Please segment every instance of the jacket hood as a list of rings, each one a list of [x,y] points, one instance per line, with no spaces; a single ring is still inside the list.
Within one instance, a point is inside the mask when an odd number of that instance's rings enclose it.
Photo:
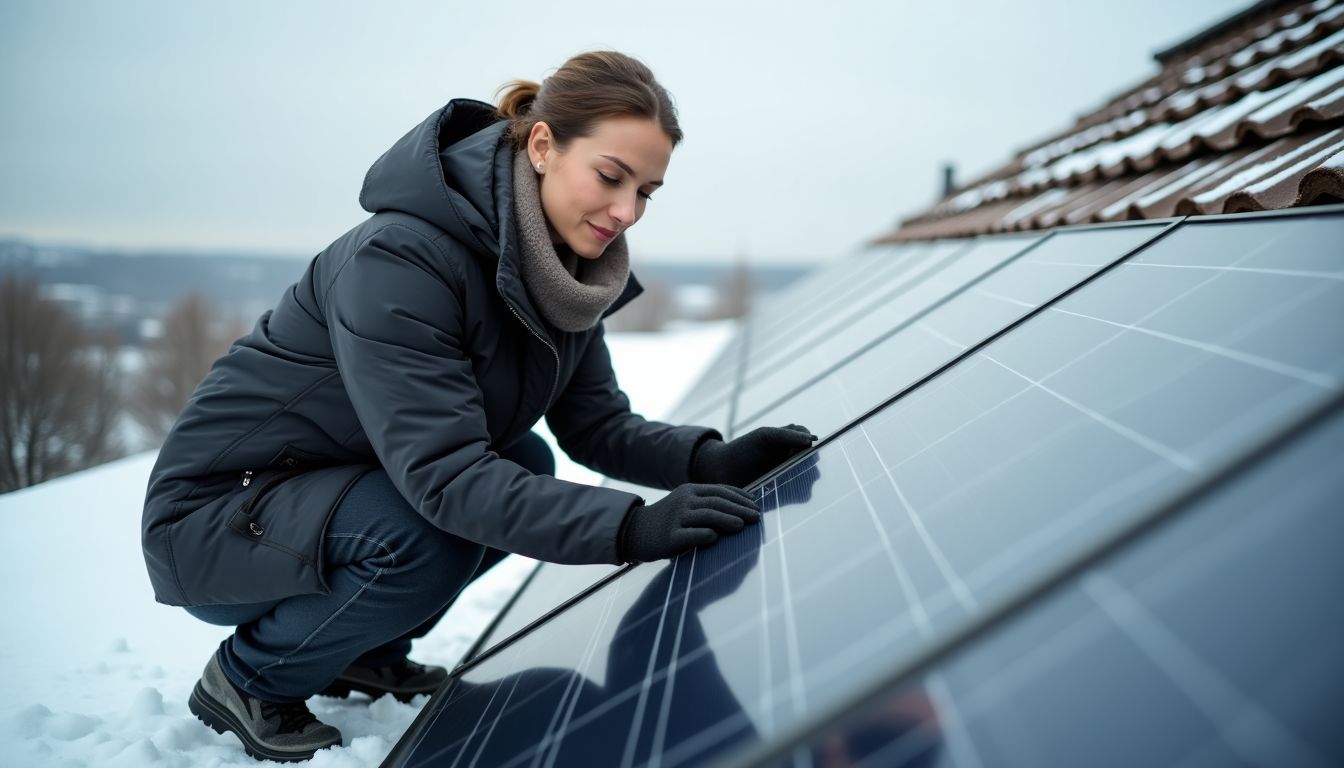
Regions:
[[[366,212],[399,211],[429,221],[484,258],[497,260],[496,282],[500,293],[540,324],[540,316],[527,297],[520,278],[521,260],[513,200],[513,145],[505,138],[508,122],[497,118],[494,105],[474,99],[454,99],[409,131],[373,163],[365,177],[359,200]],[[632,273],[623,293],[603,315],[607,316],[643,291]]]
[[[512,157],[511,147],[501,143],[508,122],[497,120],[492,105],[469,99],[455,99],[414,127],[374,162],[365,176],[359,204],[370,213],[393,210],[408,213],[438,226],[465,244],[498,256],[501,218],[495,188],[500,180],[511,186],[508,173],[497,179],[496,166]]]

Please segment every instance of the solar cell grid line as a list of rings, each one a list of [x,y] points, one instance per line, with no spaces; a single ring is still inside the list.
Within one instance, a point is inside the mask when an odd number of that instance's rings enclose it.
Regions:
[[[721,364],[727,360],[725,352],[713,373],[696,384],[671,415],[679,421],[714,427],[727,436],[733,433],[734,394],[739,390],[739,372]],[[818,317],[824,317],[832,308],[819,297],[806,301],[801,316],[796,306],[779,305],[786,310],[777,314],[767,309],[754,312],[743,320],[741,329],[734,339],[734,355],[749,352],[745,339],[749,335],[756,340],[752,347],[778,345],[780,337]],[[923,244],[892,252],[880,248],[861,263],[858,272],[865,273],[863,281],[846,280],[831,286],[842,294],[840,298],[873,291],[872,281],[885,277],[895,281],[906,275],[912,266],[932,267],[940,261],[928,259],[929,249]],[[965,247],[965,242],[947,246],[940,256],[945,260],[954,251]],[[761,340],[759,329],[765,325],[774,329],[768,340]],[[720,414],[727,414],[727,425],[721,426]]]
[[[927,249],[923,245],[894,252],[882,249],[863,258],[853,271],[864,275],[866,282],[855,282],[847,269],[833,281],[818,296],[807,296],[804,301],[777,303],[778,313],[767,307],[754,311],[744,319],[732,343],[731,355],[749,355],[750,349],[778,342],[779,337],[817,317],[823,317],[834,308],[826,303],[838,292],[843,297],[872,288],[861,288],[886,275],[894,279],[905,273]],[[709,375],[696,383],[671,414],[678,420],[716,427],[727,436],[731,431],[732,420],[723,428],[718,427],[717,414],[725,409],[731,416],[734,395],[740,380],[739,372],[726,364],[731,354],[726,349]],[[769,341],[759,341],[765,327],[773,328]],[[930,266],[932,262],[918,262]],[[755,343],[747,344],[748,337]]]
[[[724,398],[713,403],[707,408],[699,411],[693,416],[683,417],[676,415],[670,418],[675,423],[712,427],[726,436],[732,432],[729,420],[730,401],[728,397]]]
[[[520,600],[530,593],[529,588],[536,579],[539,570],[543,563],[538,562],[531,570],[505,602],[462,657],[462,660],[470,659],[478,654],[483,648],[487,646],[504,619],[517,607]]]
[[[769,402],[770,392],[745,391],[742,398],[753,401],[743,409],[753,413],[737,426],[744,431],[780,418],[782,414],[805,414],[813,431],[823,436],[860,418],[892,397],[914,386],[966,354],[968,350],[1005,333],[1043,307],[1060,299],[1172,231],[1178,222],[1100,227],[1056,233],[947,298],[890,326],[883,334]],[[1051,254],[1086,249],[1091,258],[1062,268]]]
[[[891,261],[900,250],[899,246],[879,246],[866,248],[841,255],[823,264],[779,291],[766,294],[760,300],[755,311],[763,318],[781,318],[800,306],[820,301],[828,301],[835,292],[840,291],[855,280],[867,275]]]
[[[617,576],[626,566],[602,564],[584,565],[565,565],[540,561],[475,642],[463,659],[472,659],[483,651],[527,629],[553,612],[561,609],[575,598]],[[602,483],[603,487],[612,487],[641,495],[650,504],[666,495],[667,491],[607,478]]]
[[[730,393],[735,379],[735,363],[741,357],[742,329],[750,318],[744,318],[739,324],[730,341],[720,352],[701,379],[694,383],[683,396],[677,406],[669,411],[669,415],[687,421],[707,411],[718,400],[725,400]]]
[[[648,765],[652,768],[661,768],[661,758],[665,750],[671,701],[673,695],[682,640],[684,636],[689,600],[682,600],[677,625],[677,629],[673,635],[671,652],[666,669],[659,711],[655,724],[654,736],[650,748],[650,759]],[[690,554],[687,575],[688,582],[693,581],[697,552],[693,550]]]
[[[601,633],[600,629],[592,637],[578,668],[567,684],[565,694],[561,696],[560,703],[551,721],[553,727],[548,727],[546,735],[538,746],[538,758],[544,751],[545,757],[544,768],[551,768],[554,764],[567,728],[572,718],[579,696],[580,681],[588,670],[593,657],[597,640]],[[611,609],[623,584],[616,580],[610,597],[598,622],[599,627],[605,626],[611,615]],[[533,765],[538,762],[534,758]]]
[[[1185,491],[913,659],[889,669],[847,703],[782,738],[739,753],[723,764],[738,767],[787,765],[801,746],[856,766],[926,765],[939,755],[938,711],[916,705],[925,676],[936,673],[953,680],[961,711],[996,765],[1226,763],[1336,765],[1344,758],[1344,743],[1331,716],[1344,702],[1342,688],[1327,682],[1344,678],[1344,658],[1339,651],[1344,619],[1335,588],[1344,574],[1337,552],[1344,541],[1344,522],[1337,513],[1344,482],[1335,460],[1344,450],[1344,397],[1338,392]]]
[[[659,621],[652,650],[648,657],[648,662],[638,696],[633,719],[633,724],[626,741],[626,745],[622,755],[621,765],[627,768],[632,765],[639,741],[640,727],[643,722],[648,700],[653,686],[654,675],[660,645],[664,637],[663,628],[665,624],[673,588],[674,580],[669,579],[663,609],[659,616]],[[672,566],[674,575],[678,563],[674,562]]]
[[[1064,402],[1065,406],[1078,411],[1080,415],[1114,433],[1121,439],[1131,442],[1137,447],[1175,464],[1186,471],[1193,471],[1206,464],[1209,451],[1208,439],[1198,439],[1186,438],[1188,446],[1179,446],[1179,451],[1166,445],[1174,441],[1171,436],[1165,437],[1161,440],[1152,438],[1133,428],[1109,419],[1103,421],[1095,418],[1096,408],[1078,408],[1077,402]],[[1243,394],[1247,401],[1248,412],[1242,422],[1252,422],[1263,417],[1264,413],[1282,406],[1273,395],[1260,402],[1247,394]],[[897,459],[897,467],[910,471],[913,466],[927,466],[927,455],[932,449],[942,446],[922,446]],[[1140,397],[1150,397],[1154,390],[1177,385],[1178,381],[1169,376],[1156,376],[1150,381],[1142,383],[1142,387],[1135,394]],[[1299,398],[1313,390],[1320,391],[1321,377],[1314,380],[1299,380],[1292,386],[1284,388],[1280,395],[1289,394]],[[1230,430],[1217,428],[1215,419],[1208,417],[1197,417],[1208,426],[1195,430],[1183,430],[1197,435],[1210,434],[1225,440]],[[1222,360],[1218,355],[1210,355],[1205,357],[1205,365],[1228,371],[1235,370],[1234,362],[1244,365],[1243,361],[1234,359]],[[962,427],[950,426],[934,430],[936,434],[944,435],[939,441],[944,445],[955,442]],[[1116,400],[1105,408],[1113,412],[1122,411],[1132,403],[1122,400]],[[1336,359],[1322,361],[1324,368],[1331,369],[1339,367],[1339,349],[1331,350]],[[1263,374],[1246,371],[1248,378],[1266,380],[1277,372],[1266,369]],[[1087,346],[1094,349],[1103,347],[1114,339],[1088,339]],[[1028,376],[1026,383],[1031,392],[1035,390],[1033,382],[1041,380],[1039,375]],[[995,566],[998,558],[981,559],[982,568]],[[1172,366],[1167,372],[1180,376],[1184,370],[1181,366]],[[1071,367],[1066,365],[1046,374],[1044,378],[1048,378]],[[1150,420],[1154,427],[1160,426],[1161,419]],[[1255,330],[1254,323],[1247,323],[1244,329]],[[1166,430],[1173,435],[1182,431],[1178,429]],[[1191,418],[1186,417],[1184,426],[1189,427]],[[1027,390],[1022,390],[1015,397],[1025,396]],[[1047,392],[1047,396],[1058,400],[1055,394]],[[1016,557],[1007,557],[1010,566]],[[1291,306],[1296,302],[1286,302],[1283,306]],[[991,359],[988,355],[982,353],[982,358]],[[1336,309],[1334,315],[1338,316],[1340,310]],[[1011,555],[1011,548],[1004,552]],[[1297,305],[1305,306],[1305,302]],[[896,431],[888,428],[888,432]]]
[[[708,420],[718,418],[726,421],[730,405],[729,401],[735,384],[735,380],[722,381],[702,393],[690,392],[678,406],[670,411],[668,418],[678,423],[689,424],[711,424]],[[721,417],[717,416],[721,412]]]
[[[796,315],[770,336],[762,335],[755,347],[760,351],[750,354],[747,375],[748,380],[756,381],[763,375],[771,375],[781,364],[824,338],[832,338],[843,333],[846,329],[873,314],[880,314],[883,308],[909,294],[929,293],[954,290],[958,282],[953,276],[961,271],[963,255],[972,244],[963,242],[944,243],[921,254],[904,257],[899,264],[900,268],[858,284],[845,296],[830,304],[818,307],[813,311]]]
[[[515,592],[508,605],[502,609],[490,626],[481,635],[472,651],[464,659],[472,659],[532,625],[586,591],[614,577],[623,567],[614,565],[562,565],[553,563],[539,562],[526,582]]]
[[[726,350],[712,363],[713,380],[701,382],[687,392],[674,408],[669,410],[668,417],[682,423],[692,423],[721,406],[725,408],[735,382],[735,362],[725,368],[726,363],[737,360],[741,352],[736,343],[731,350]],[[742,324],[733,331],[735,342],[741,334]]]
[[[845,307],[864,294],[867,286],[884,283],[898,279],[913,266],[923,262],[931,251],[927,246],[919,245],[887,249],[879,248],[856,264],[858,268],[843,275],[844,279],[831,281],[818,295],[800,297],[791,302],[761,308],[755,315],[761,329],[762,339],[773,342],[786,337],[795,329],[807,326],[817,318],[824,317],[838,307]]]
[[[931,311],[962,296],[968,289],[1055,236],[1034,234],[978,238],[953,261],[921,282],[884,297],[882,302],[865,313],[824,329],[829,334],[824,343],[812,343],[802,350],[792,346],[792,354],[772,369],[755,374],[739,396],[739,411],[753,415],[745,418],[751,421],[766,407],[822,379],[830,372]],[[740,421],[734,424],[740,428],[746,422]]]
[[[623,585],[617,580],[603,603],[603,610],[597,622],[597,631],[593,632],[588,641],[575,673],[562,676],[564,688],[555,707],[545,731],[536,747],[535,758],[530,762],[537,766],[541,757],[546,756],[546,766],[552,765],[579,695],[583,674],[587,671],[603,627],[610,618],[612,605],[617,598]],[[547,707],[537,707],[539,713],[544,715]],[[485,748],[486,744],[482,743],[477,752]],[[507,709],[501,708],[501,716]]]
[[[776,295],[768,297],[768,302],[753,310],[749,316],[743,319],[743,327],[780,315],[786,317],[800,306],[810,307],[852,284],[854,275],[867,273],[891,260],[892,253],[879,249],[875,252],[860,252],[852,258],[846,257],[815,271]],[[739,354],[742,337],[740,332],[731,340],[707,374],[691,388],[678,406],[671,413],[684,420],[693,420],[709,409],[717,398],[727,399],[731,394],[735,379],[733,371],[720,365]]]
[[[538,666],[487,690],[463,682],[459,675],[450,680],[446,705],[431,713],[426,727],[417,732],[413,741],[404,752],[393,751],[385,765],[438,765],[447,763],[448,749],[456,761],[463,752],[475,751],[485,765],[501,765],[497,750],[510,750],[520,734],[512,721],[501,719],[502,715],[521,711],[527,713],[529,757],[540,753],[537,747],[547,732],[537,732],[537,725],[547,725],[555,708],[572,700],[572,691],[583,697],[590,696],[589,684],[573,671],[579,662],[579,653],[591,648],[601,648],[611,635],[593,621],[576,622],[564,614],[558,614],[555,618],[576,643],[560,646],[530,645],[519,650],[522,661],[536,661]],[[490,726],[491,730],[502,730],[504,740],[482,741],[476,728],[463,729],[465,722],[443,716],[466,701],[475,711],[488,700],[503,699],[494,695],[497,690],[517,688],[517,693],[498,709]],[[623,588],[643,589],[649,580],[647,571],[631,573],[634,578],[620,584],[610,583],[609,588],[598,596],[597,605],[607,606]]]
[[[710,374],[688,391],[676,408],[669,412],[668,418],[678,423],[701,424],[714,427],[726,434],[730,423],[731,397],[739,384],[741,372],[753,333],[753,317],[749,315],[737,320],[732,342],[719,356],[710,370]]]
[[[822,285],[807,293],[798,293],[763,307],[755,314],[760,326],[763,338],[774,340],[788,332],[789,328],[804,325],[813,317],[822,316],[836,306],[843,306],[864,291],[864,283],[871,284],[893,279],[928,254],[929,247],[921,244],[911,246],[879,247],[834,271]]]
[[[732,428],[735,419],[736,395],[741,389],[749,355],[755,341],[756,330],[753,318],[749,316],[741,320],[739,334],[741,342],[738,348],[739,354],[733,362],[733,379],[732,390],[728,400],[728,406],[726,414],[726,429],[719,430],[726,440],[731,440],[734,436]]]
[[[854,470],[854,465],[846,456],[851,472],[877,536],[881,541],[896,580],[912,609],[912,613],[922,638],[931,639],[932,629],[928,614],[918,593],[914,590],[910,578],[892,546],[886,528],[867,494],[863,492],[863,483]],[[941,675],[933,674],[927,682],[929,688],[938,691],[943,702],[940,709],[950,713],[955,721],[960,722],[960,717],[954,702],[944,693],[947,686]],[[957,747],[958,752],[972,757],[965,761],[967,765],[976,766],[980,762],[975,757],[975,750],[963,728],[958,727],[954,739],[949,740]],[[949,587],[954,589],[959,579],[944,572],[945,579]],[[931,555],[936,555],[936,545],[925,537],[925,545]],[[911,513],[911,521],[922,528],[916,515],[907,507],[906,511]],[[979,608],[973,604],[971,608]]]
[[[1239,718],[1262,736],[1272,734],[1274,752],[1265,752],[1262,743],[1240,739],[1230,727],[1221,734],[1238,758],[1251,763],[1267,764],[1285,756],[1292,765],[1327,766],[1331,764],[1289,731],[1263,708],[1240,692],[1185,644],[1131,593],[1105,574],[1090,574],[1082,578],[1081,588],[1101,609],[1120,631],[1124,633],[1211,723],[1223,723]]]

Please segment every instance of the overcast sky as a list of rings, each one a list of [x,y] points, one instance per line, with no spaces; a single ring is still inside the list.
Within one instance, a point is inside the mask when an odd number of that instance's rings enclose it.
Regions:
[[[1250,0],[1086,0],[773,3],[683,0],[677,3],[591,2],[221,2],[4,0],[0,19],[0,236],[129,248],[234,249],[310,256],[368,215],[358,207],[357,194],[367,167],[403,133],[454,96],[493,100],[497,86],[515,77],[539,80],[580,51],[613,47],[648,63],[677,103],[686,140],[675,150],[666,180],[630,237],[634,259],[704,261],[745,256],[753,262],[812,261],[852,250],[935,199],[943,161],[954,162],[962,179],[987,170],[1156,71],[1151,54],[1248,5]]]

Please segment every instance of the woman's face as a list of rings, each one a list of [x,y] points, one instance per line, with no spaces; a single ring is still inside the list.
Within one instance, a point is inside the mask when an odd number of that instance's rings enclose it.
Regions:
[[[554,242],[565,242],[579,257],[597,259],[616,235],[632,227],[643,215],[649,196],[662,185],[673,147],[671,140],[654,121],[635,117],[617,117],[601,121],[591,136],[573,139],[563,152],[557,151],[548,124],[539,121],[532,127],[527,148],[534,171],[542,162],[539,179],[541,203]]]

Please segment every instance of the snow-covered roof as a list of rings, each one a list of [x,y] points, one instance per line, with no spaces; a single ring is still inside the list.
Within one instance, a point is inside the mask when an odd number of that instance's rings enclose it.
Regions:
[[[1161,72],[1078,119],[1072,127],[1018,153],[1013,160],[908,219],[882,241],[924,240],[1119,220],[1276,209],[1344,200],[1344,29],[1344,7],[1333,0],[1286,2],[1263,2],[1174,49],[1159,54]]]

